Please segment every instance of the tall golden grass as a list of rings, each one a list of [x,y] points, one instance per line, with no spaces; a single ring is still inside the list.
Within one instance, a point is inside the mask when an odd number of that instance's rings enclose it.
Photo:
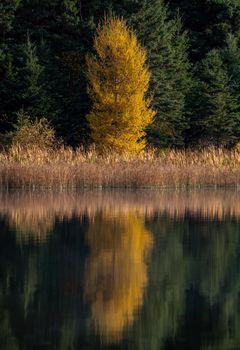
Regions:
[[[186,150],[175,150],[149,151],[136,156],[110,154],[100,155],[93,149],[85,151],[81,148],[75,150],[63,147],[57,150],[39,149],[38,147],[22,148],[18,145],[14,145],[6,152],[0,153],[0,188],[19,188],[32,189],[36,188],[51,189],[103,188],[111,187],[116,188],[145,188],[149,187],[170,188],[183,188],[205,186],[232,186],[236,187],[240,185],[240,149],[226,150],[212,148],[198,151]]]

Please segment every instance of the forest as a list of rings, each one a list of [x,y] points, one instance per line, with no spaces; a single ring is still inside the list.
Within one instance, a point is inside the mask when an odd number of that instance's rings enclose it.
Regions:
[[[133,30],[140,44],[146,51],[146,62],[150,72],[149,87],[147,97],[151,98],[151,107],[155,112],[152,122],[145,126],[147,145],[157,148],[190,148],[210,146],[232,148],[240,141],[240,0],[223,1],[219,0],[171,0],[167,2],[160,0],[15,0],[0,0],[0,142],[3,147],[11,143],[13,133],[24,124],[45,118],[65,145],[76,147],[80,145],[87,146],[93,142],[88,116],[94,103],[90,97],[86,57],[95,53],[94,40],[98,26],[106,16],[117,16],[124,19],[129,27]]]

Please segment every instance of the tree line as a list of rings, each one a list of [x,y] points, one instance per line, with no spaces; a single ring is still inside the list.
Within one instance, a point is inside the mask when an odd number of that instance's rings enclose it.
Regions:
[[[129,27],[133,29],[140,45],[146,49],[146,63],[151,74],[146,101],[151,100],[151,107],[155,114],[148,126],[142,124],[149,145],[156,147],[219,146],[232,147],[240,141],[240,51],[239,47],[240,31],[240,0],[230,0],[226,2],[219,0],[201,0],[197,1],[171,0],[168,4],[163,0],[123,0],[119,1],[107,0],[0,0],[0,123],[1,143],[8,140],[8,135],[19,123],[19,114],[23,112],[31,119],[47,118],[59,136],[63,138],[66,144],[74,146],[92,143],[92,134],[88,117],[94,107],[94,101],[88,93],[88,72],[89,60],[85,59],[95,52],[94,41],[98,26],[105,16],[114,16],[123,17]]]

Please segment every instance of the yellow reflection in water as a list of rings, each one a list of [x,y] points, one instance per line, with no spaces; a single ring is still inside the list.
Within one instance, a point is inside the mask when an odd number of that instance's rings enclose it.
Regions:
[[[90,255],[86,267],[85,292],[87,299],[91,304],[91,313],[94,329],[104,343],[115,343],[120,342],[124,328],[132,324],[134,319],[135,314],[143,304],[143,300],[144,290],[147,284],[147,270],[146,259],[152,245],[152,237],[150,232],[145,228],[144,221],[144,217],[133,213],[129,213],[124,215],[119,214],[112,217],[109,215],[97,215],[91,224],[87,235],[87,239],[90,249]]]

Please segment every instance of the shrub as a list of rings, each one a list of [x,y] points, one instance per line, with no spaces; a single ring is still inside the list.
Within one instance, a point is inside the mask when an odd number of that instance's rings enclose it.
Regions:
[[[51,149],[57,146],[60,142],[57,142],[55,132],[46,118],[35,119],[33,122],[30,117],[20,112],[18,116],[18,120],[15,131],[13,135],[13,142],[12,140],[13,145],[18,145],[25,149],[33,147],[43,149]]]

